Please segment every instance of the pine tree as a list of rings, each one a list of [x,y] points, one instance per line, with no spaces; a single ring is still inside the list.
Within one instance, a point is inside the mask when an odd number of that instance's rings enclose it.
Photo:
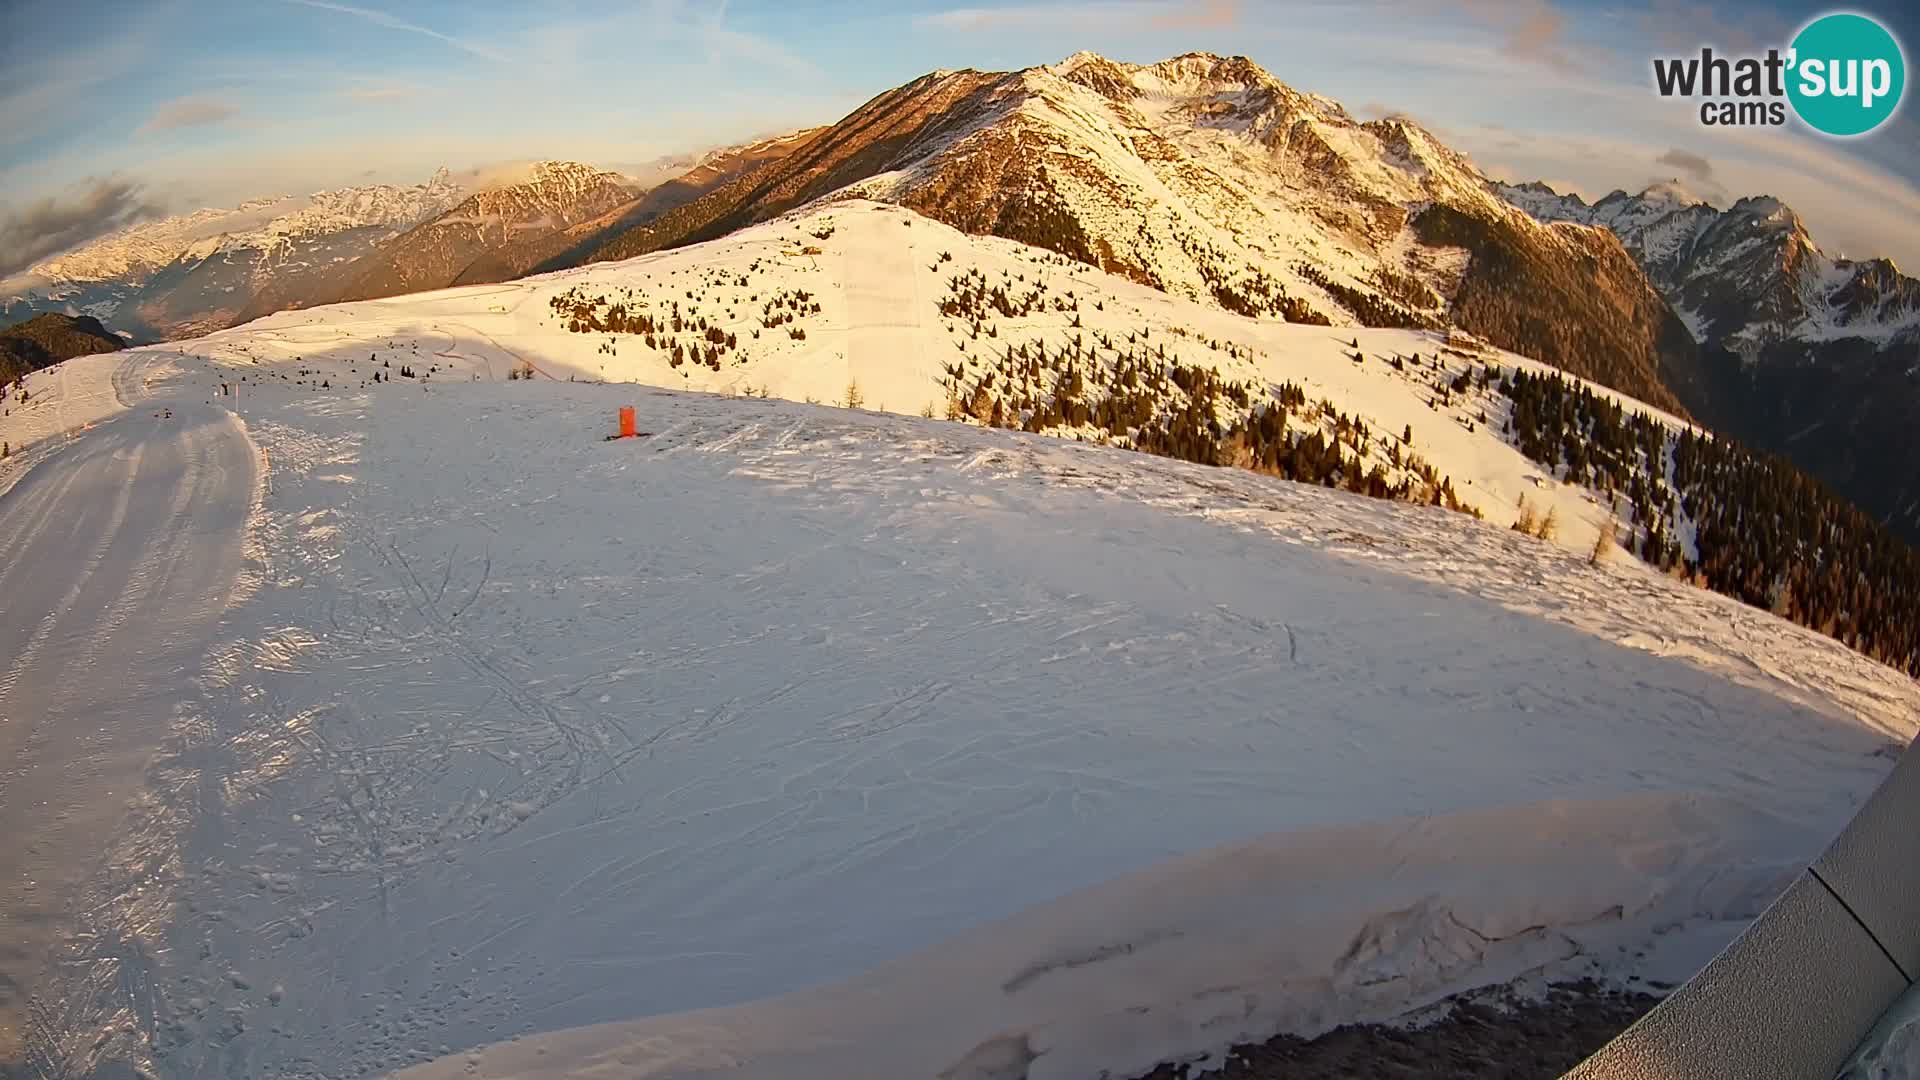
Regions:
[[[1610,519],[1597,532],[1595,541],[1589,553],[1589,565],[1597,565],[1605,560],[1608,552],[1613,547],[1617,521]],[[1651,545],[1653,540],[1651,532],[1647,541]]]

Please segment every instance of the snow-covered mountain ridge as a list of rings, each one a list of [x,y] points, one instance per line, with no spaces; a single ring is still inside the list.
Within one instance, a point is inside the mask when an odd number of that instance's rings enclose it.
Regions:
[[[409,186],[375,185],[317,191],[304,197],[272,196],[249,200],[231,209],[209,208],[135,225],[34,265],[25,273],[55,286],[62,282],[92,282],[159,270],[180,259],[203,260],[222,251],[253,249],[282,255],[298,239],[370,226],[410,225],[449,208],[462,194],[443,167],[424,183]]]
[[[600,232],[652,217],[780,157],[809,133],[803,131],[649,163],[644,181],[582,162],[546,160],[474,171],[455,180],[444,167],[425,183],[406,187],[379,185],[259,199],[228,210],[209,210],[134,226],[37,265],[0,286],[0,322],[14,322],[41,311],[93,315],[140,340],[180,337],[224,328],[276,310],[516,277],[547,256],[595,241]]]
[[[1746,197],[1720,210],[1675,184],[1658,185],[1634,196],[1617,190],[1590,206],[1576,195],[1562,195],[1542,184],[1499,187],[1506,198],[1544,220],[1594,225],[1617,234],[1686,323],[1702,347],[1695,363],[1672,371],[1671,384],[1697,418],[1745,442],[1785,456],[1894,527],[1910,543],[1920,543],[1920,450],[1907,435],[1920,404],[1920,281],[1906,275],[1888,258],[1853,260],[1824,253],[1796,212],[1776,198]]]
[[[220,329],[263,309],[269,298],[301,298],[318,281],[425,219],[443,212],[463,195],[444,168],[424,183],[407,186],[377,185],[325,190],[301,197],[279,196],[250,200],[233,209],[208,209],[136,225],[42,262],[10,280],[0,298],[0,312],[10,321],[41,311],[87,313],[142,341]]]
[[[623,193],[628,189],[622,174],[579,162],[545,160],[529,164],[524,177],[476,191],[440,216],[438,224],[485,226],[499,224],[535,227],[544,219],[563,219],[576,213],[583,202],[610,188]]]
[[[1880,344],[1920,342],[1920,281],[1902,274],[1890,258],[1857,260],[1824,254],[1794,209],[1770,195],[1745,197],[1720,210],[1674,181],[1650,187],[1636,195],[1616,190],[1590,206],[1576,194],[1560,194],[1544,184],[1495,185],[1504,197],[1540,219],[1601,226],[1616,233],[1700,338],[1752,357],[1768,345],[1784,341],[1812,342],[1853,337]]]
[[[610,260],[716,237],[820,198],[866,198],[898,203],[971,233],[987,233],[1034,244],[1170,293],[1242,314],[1307,323],[1425,328],[1454,324],[1675,410],[1660,373],[1685,333],[1618,242],[1608,234],[1544,226],[1498,197],[1478,168],[1403,117],[1360,123],[1330,98],[1296,92],[1246,58],[1195,53],[1148,65],[1122,64],[1091,54],[1017,72],[958,71],[929,75],[876,97],[763,172],[614,238],[591,257]]]
[[[498,183],[471,194],[443,212],[417,224],[346,269],[343,278],[308,302],[331,302],[389,296],[444,287],[457,280],[462,271],[491,252],[514,245],[523,238],[539,238],[594,219],[630,202],[638,193],[620,173],[577,162],[537,161]]]
[[[267,265],[289,258],[302,239],[340,233],[371,226],[405,226],[442,212],[461,196],[461,188],[450,179],[448,171],[442,167],[424,184],[406,187],[383,185],[315,192],[306,206],[279,216],[257,228],[223,237],[219,250],[250,248],[260,250]]]

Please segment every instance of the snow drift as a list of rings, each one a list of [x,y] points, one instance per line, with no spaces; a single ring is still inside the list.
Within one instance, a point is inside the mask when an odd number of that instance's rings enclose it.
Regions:
[[[843,983],[752,1004],[529,1037],[402,1072],[411,1079],[621,1076],[662,1080],[725,1075],[743,1080],[831,1080],[851,1076],[936,1076],[946,1080],[1060,1080],[1139,1075],[1166,1061],[1219,1062],[1229,1046],[1284,1030],[1310,1036],[1343,1022],[1388,1020],[1455,991],[1541,974],[1564,975],[1621,966],[1622,955],[1689,921],[1749,920],[1800,868],[1764,854],[1802,830],[1729,802],[1680,796],[1645,796],[1610,801],[1562,802],[1277,834],[1183,858],[1068,896]],[[1699,960],[1697,938],[1685,955]]]

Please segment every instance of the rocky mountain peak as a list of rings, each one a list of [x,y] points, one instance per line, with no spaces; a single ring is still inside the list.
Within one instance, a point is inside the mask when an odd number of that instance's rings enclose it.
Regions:
[[[620,174],[575,161],[544,160],[497,175],[491,184],[476,192],[429,225],[487,225],[532,220],[576,221],[605,211],[633,195],[626,180]]]
[[[1282,86],[1272,75],[1248,57],[1238,55],[1225,57],[1209,52],[1191,52],[1138,69],[1167,87],[1178,87],[1193,92],[1232,90],[1275,89]]]
[[[530,183],[553,183],[572,184],[591,183],[599,177],[613,175],[597,167],[576,161],[562,160],[543,160],[531,164]]]
[[[1677,177],[1647,186],[1636,198],[1647,204],[1680,208],[1696,205],[1710,204],[1709,200],[1698,195],[1691,190]]]
[[[1092,52],[1080,52],[1047,69],[1050,73],[1068,81],[1088,88],[1110,100],[1125,101],[1139,97],[1143,92],[1134,81],[1132,72],[1125,66]]]
[[[877,96],[770,169],[631,229],[594,249],[589,258],[626,258],[719,236],[819,200],[864,198],[897,203],[966,232],[996,234],[1242,315],[1338,325],[1438,327],[1463,318],[1478,332],[1673,408],[1655,373],[1668,312],[1615,238],[1543,228],[1495,198],[1476,166],[1404,116],[1363,124],[1333,100],[1293,90],[1247,58],[1194,52],[1143,66],[1079,52],[1054,64],[1011,72],[927,76]],[[1554,325],[1549,335],[1525,327]]]

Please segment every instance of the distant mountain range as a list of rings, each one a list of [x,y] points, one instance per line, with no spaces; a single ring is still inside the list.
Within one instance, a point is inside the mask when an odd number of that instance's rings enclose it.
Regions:
[[[1578,195],[1560,195],[1545,184],[1500,185],[1501,195],[1540,219],[1601,226],[1614,231],[1702,342],[1720,345],[1753,358],[1778,342],[1860,338],[1880,344],[1920,344],[1920,282],[1904,275],[1887,259],[1852,260],[1825,256],[1793,209],[1768,196],[1743,198],[1720,210],[1675,181],[1650,187],[1636,196],[1616,190],[1589,207]]]
[[[598,216],[559,230],[529,233],[492,248],[463,269],[452,284],[474,284],[508,280],[544,268],[577,265],[608,240],[755,171],[783,157],[815,133],[815,129],[712,151],[692,158],[684,171],[664,182],[641,191]]]
[[[140,341],[197,335],[264,314],[262,296],[280,297],[289,302],[310,298],[330,286],[340,269],[367,255],[416,222],[447,210],[461,194],[444,170],[425,183],[408,187],[383,185],[324,191],[302,198],[262,198],[225,211],[211,209],[136,225],[32,266],[0,300],[0,321],[11,322],[40,311],[95,315]]]
[[[645,187],[618,173],[575,162],[543,161],[470,191],[443,169],[423,184],[406,187],[383,185],[323,191],[302,198],[274,197],[142,223],[46,260],[0,286],[0,325],[45,312],[92,315],[143,342],[197,336],[280,310],[514,278],[544,260],[655,216],[765,163],[796,144],[787,136],[691,156],[664,182]]]
[[[1591,205],[1541,184],[1501,187],[1502,195],[1541,219],[1596,226],[1613,231],[1688,325],[1702,349],[1695,370],[1675,373],[1673,388],[1695,415],[1715,430],[1788,457],[1912,539],[1920,541],[1920,445],[1912,436],[1913,417],[1920,416],[1920,283],[1886,259],[1851,260],[1823,254],[1795,211],[1775,198],[1753,196],[1720,210],[1675,183],[1654,186],[1635,196],[1617,190]]]
[[[1337,326],[1458,327],[1793,459],[1912,538],[1920,538],[1920,449],[1905,432],[1920,402],[1920,285],[1886,260],[1848,261],[1825,256],[1790,207],[1762,196],[1720,210],[1672,183],[1592,203],[1539,184],[1502,185],[1405,117],[1360,122],[1335,101],[1288,87],[1247,58],[1195,53],[1141,66],[1083,53],[1054,64],[1011,72],[939,71],[877,96],[835,124],[712,152],[661,184],[574,162],[541,162],[511,181],[466,191],[444,172],[413,188],[353,188],[146,223],[32,267],[26,287],[0,295],[6,321],[46,309],[95,314],[140,340],[196,334],[285,309],[520,277],[710,240],[819,199],[867,198],[898,204],[966,231],[1014,239],[1240,315]]]
[[[470,194],[452,207],[412,227],[349,267],[345,279],[325,297],[327,302],[365,299],[432,290],[452,284],[471,263],[488,253],[519,244],[526,237],[554,234],[631,201],[637,194],[619,174],[572,162],[544,161],[532,165],[525,179]]]

